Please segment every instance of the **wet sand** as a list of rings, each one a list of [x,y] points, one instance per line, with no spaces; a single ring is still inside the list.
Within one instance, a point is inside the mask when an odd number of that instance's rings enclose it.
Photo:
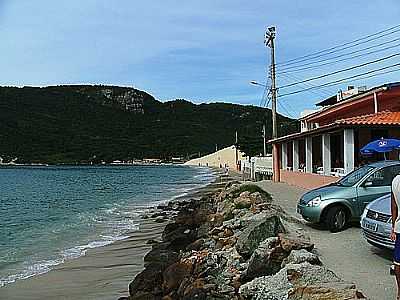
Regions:
[[[66,262],[57,266],[49,272],[41,275],[18,281],[0,288],[0,299],[15,300],[45,300],[49,299],[88,300],[94,299],[99,300],[116,300],[120,297],[129,295],[128,286],[135,276],[144,269],[143,257],[151,249],[151,245],[147,244],[148,239],[159,240],[167,222],[163,223],[157,223],[150,219],[139,220],[139,230],[131,233],[129,238],[114,243],[106,246],[89,250],[85,256]],[[200,198],[205,194],[225,185],[227,177],[219,178],[213,183],[181,198]],[[231,178],[238,174],[231,174]]]
[[[93,299],[105,300],[112,299],[118,299],[119,297],[128,295],[128,286],[136,274],[143,270],[143,256],[151,249],[151,245],[145,243],[150,239],[160,239],[161,235],[166,223],[159,224],[149,220],[143,220],[138,231],[133,232],[129,238],[114,243],[106,246],[89,250],[86,255],[59,265],[49,272],[45,274],[18,281],[16,283],[0,288],[0,299],[20,300],[31,299],[37,300],[54,299],[72,299],[76,300]]]

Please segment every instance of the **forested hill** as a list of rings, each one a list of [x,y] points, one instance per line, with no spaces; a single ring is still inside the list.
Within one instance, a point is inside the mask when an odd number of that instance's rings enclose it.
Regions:
[[[193,157],[199,153],[203,155],[215,150],[217,144],[219,148],[234,144],[236,129],[240,137],[261,141],[262,124],[267,112],[267,137],[271,136],[271,111],[263,108],[223,103],[196,104],[183,100],[164,102],[157,101],[150,94],[131,88],[108,86],[85,86],[58,86],[41,88],[33,87],[18,88],[14,87],[0,87],[0,156],[5,160],[18,157],[18,162],[79,163],[150,158],[160,158],[165,159],[175,156]],[[297,131],[297,122],[278,115],[281,133]]]

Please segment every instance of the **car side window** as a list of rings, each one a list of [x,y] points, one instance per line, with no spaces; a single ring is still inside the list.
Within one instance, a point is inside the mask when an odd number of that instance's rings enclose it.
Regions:
[[[394,177],[395,177],[400,174],[400,165],[398,165],[390,167],[392,168],[392,176],[391,181],[393,181]]]
[[[374,187],[385,186],[390,186],[395,175],[394,174],[396,170],[393,168],[398,166],[393,166],[384,168],[378,170],[372,174],[371,174],[367,180],[367,182],[371,182],[373,184],[370,186]]]

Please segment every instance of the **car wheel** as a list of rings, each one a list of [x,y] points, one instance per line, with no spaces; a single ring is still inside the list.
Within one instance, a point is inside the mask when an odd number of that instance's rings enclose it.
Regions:
[[[325,221],[328,228],[331,232],[338,232],[343,230],[347,224],[347,220],[348,218],[346,212],[344,208],[340,206],[336,206],[329,209],[326,215],[326,219]]]

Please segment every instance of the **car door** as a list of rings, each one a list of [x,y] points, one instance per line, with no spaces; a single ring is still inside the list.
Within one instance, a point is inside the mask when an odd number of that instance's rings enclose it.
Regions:
[[[364,180],[357,188],[357,199],[359,210],[359,215],[361,215],[368,203],[388,193],[390,193],[391,189],[391,183],[395,175],[395,172],[399,170],[399,166],[390,166],[379,169],[375,171]]]

